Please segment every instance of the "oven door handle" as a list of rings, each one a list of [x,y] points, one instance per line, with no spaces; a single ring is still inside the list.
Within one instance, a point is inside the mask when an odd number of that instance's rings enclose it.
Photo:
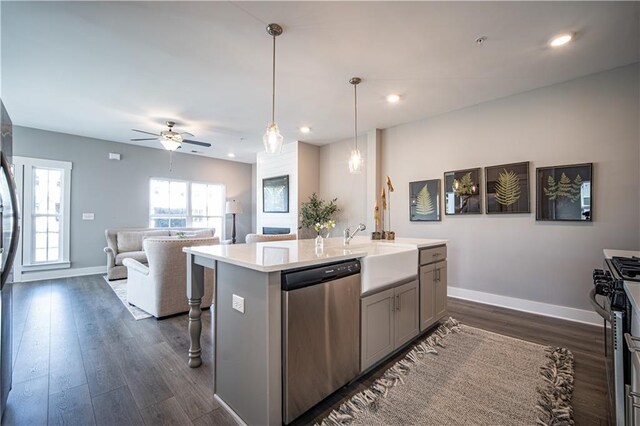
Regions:
[[[624,333],[625,340],[627,344],[628,350],[631,352],[640,352],[640,338],[632,336],[630,333]],[[640,395],[634,395],[636,396],[640,396]]]
[[[610,313],[606,311],[606,310],[603,306],[599,304],[596,298],[595,288],[592,288],[589,293],[589,299],[594,309],[601,317],[607,321],[612,322]]]

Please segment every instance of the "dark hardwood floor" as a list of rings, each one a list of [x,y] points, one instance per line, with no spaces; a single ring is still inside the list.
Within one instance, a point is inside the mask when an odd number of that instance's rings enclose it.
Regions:
[[[14,369],[13,384],[3,425],[90,424],[123,426],[131,424],[228,425],[234,422],[213,400],[213,365],[211,316],[207,310],[203,315],[203,366],[197,369],[187,368],[186,355],[189,345],[186,314],[159,321],[152,319],[135,321],[100,276],[88,276],[14,285]],[[543,344],[568,347],[575,353],[576,377],[573,402],[576,424],[581,425],[607,425],[606,382],[603,359],[602,330],[598,328],[474,303],[449,299],[450,314],[465,324]],[[337,392],[298,420],[295,424],[307,424],[326,415],[346,398],[366,388],[389,366],[403,356],[403,351],[369,374]]]

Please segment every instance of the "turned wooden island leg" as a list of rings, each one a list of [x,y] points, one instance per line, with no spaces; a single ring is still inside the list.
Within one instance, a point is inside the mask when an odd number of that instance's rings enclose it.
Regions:
[[[193,299],[188,299],[188,303],[190,307],[189,314],[189,326],[188,324],[190,339],[189,357],[188,366],[194,368],[198,367],[202,364],[201,355],[201,347],[200,340],[202,327],[201,318],[202,311],[200,306],[201,304],[201,298],[197,298]]]
[[[204,293],[205,267],[200,263],[206,263],[208,267],[213,267],[213,261],[202,261],[192,254],[187,253],[187,286],[186,290],[189,307],[189,321],[188,325],[190,340],[190,346],[188,354],[188,366],[192,368],[197,368],[202,364],[201,353],[201,345],[200,341],[202,328],[201,317],[202,312],[201,308],[201,304]]]

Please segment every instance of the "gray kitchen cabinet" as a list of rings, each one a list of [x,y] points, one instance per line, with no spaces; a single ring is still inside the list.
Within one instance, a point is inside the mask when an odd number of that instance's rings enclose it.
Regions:
[[[420,331],[424,331],[436,321],[436,306],[435,302],[436,286],[436,278],[435,265],[434,263],[423,266],[420,267]]]
[[[422,250],[420,254],[420,331],[425,331],[439,320],[446,315],[447,307],[447,275],[446,246],[443,246],[434,248]]]
[[[436,278],[435,285],[435,317],[439,319],[446,315],[447,307],[447,261],[440,261],[435,264],[435,274]]]
[[[395,332],[394,315],[396,299],[394,289],[390,289],[385,291],[365,297],[361,299],[361,311],[362,315],[361,328],[361,371],[376,363],[394,350],[395,345],[394,332]]]
[[[408,283],[371,295],[361,298],[361,311],[362,315],[361,328],[361,371],[364,371],[386,357],[395,350],[411,340],[420,332],[418,323],[419,315],[418,281],[414,280]]]
[[[395,349],[412,340],[419,332],[419,314],[418,281],[415,280],[395,288],[395,296],[396,300],[395,313]]]

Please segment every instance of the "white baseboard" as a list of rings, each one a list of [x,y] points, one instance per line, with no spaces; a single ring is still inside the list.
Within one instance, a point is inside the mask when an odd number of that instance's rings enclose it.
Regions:
[[[95,266],[97,267],[74,268],[49,270],[45,271],[23,272],[20,278],[16,277],[16,282],[27,282],[54,279],[89,275],[100,274],[106,274],[106,266]]]
[[[545,316],[558,318],[576,322],[599,326],[603,326],[603,320],[596,312],[551,304],[504,296],[472,290],[455,287],[448,287],[448,296],[455,298],[467,300],[516,310]]]

